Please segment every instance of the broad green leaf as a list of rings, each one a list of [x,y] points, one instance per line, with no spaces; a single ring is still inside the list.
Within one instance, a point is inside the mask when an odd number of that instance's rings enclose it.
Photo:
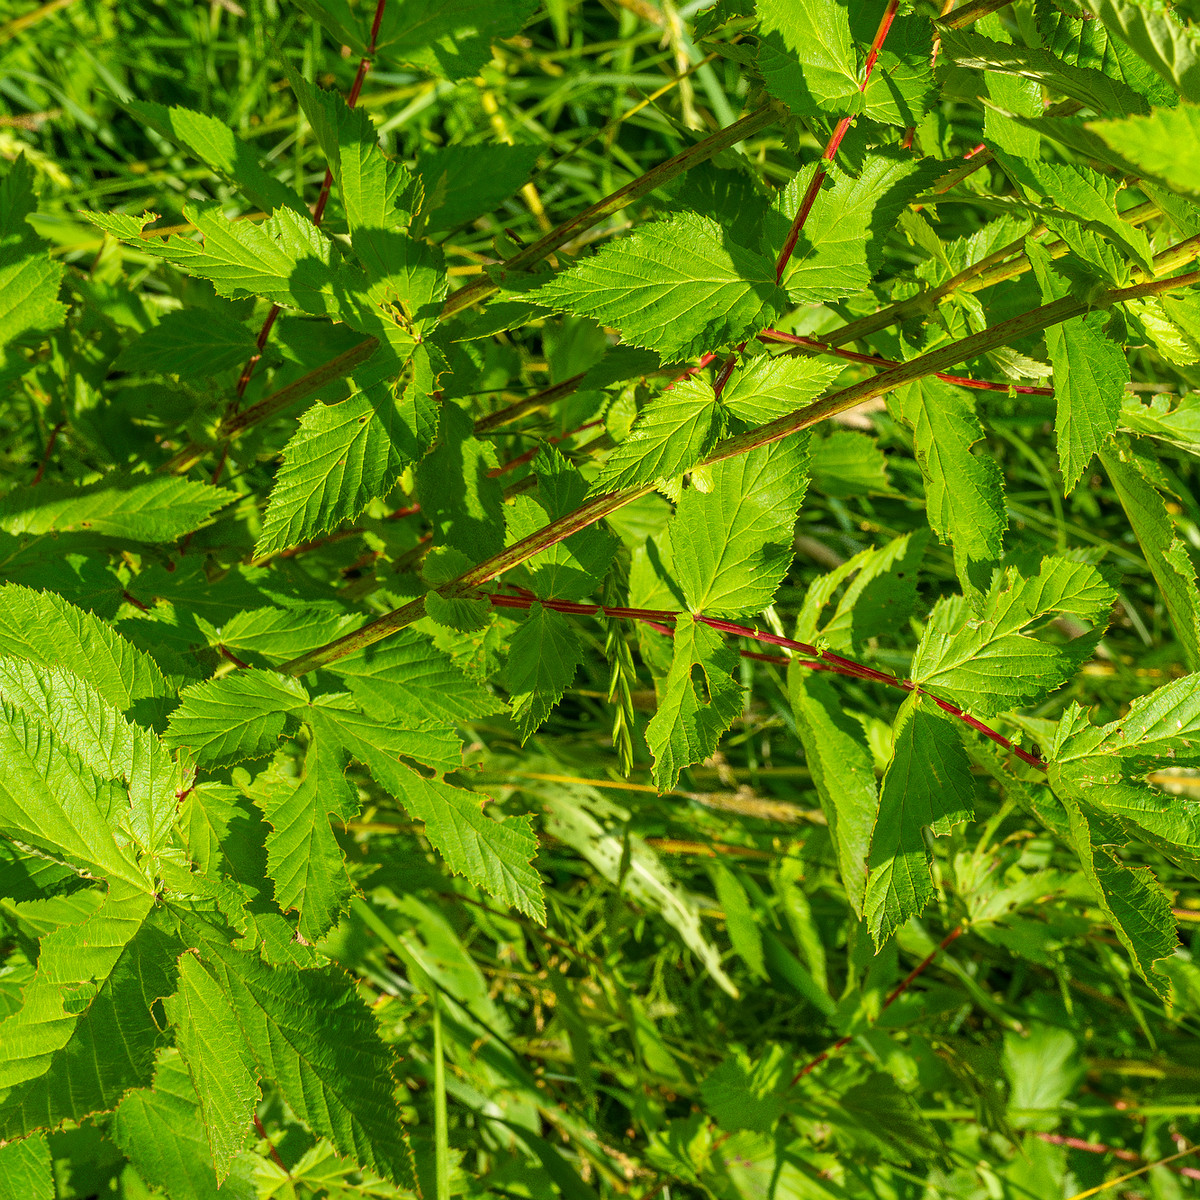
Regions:
[[[504,542],[503,487],[500,481],[488,473],[499,464],[493,444],[473,437],[472,421],[463,408],[454,403],[442,406],[438,444],[421,462],[416,474],[418,496],[423,514],[433,527],[435,543],[461,551],[473,565],[502,550]]]
[[[299,932],[311,943],[320,939],[348,906],[352,891],[343,855],[330,823],[331,816],[344,824],[356,815],[360,807],[357,791],[344,776],[348,758],[340,746],[336,726],[322,720],[322,705],[317,701],[308,712],[311,734],[305,757],[302,777],[296,782],[279,777],[257,802],[272,829],[266,840],[268,872],[274,884],[275,901],[284,913],[297,912]]]
[[[351,108],[342,96],[310,84],[294,71],[288,70],[288,79],[312,128],[337,187],[351,233],[363,227],[382,230],[390,229],[408,214],[397,209],[397,201],[403,201],[411,180],[403,166],[386,159],[378,144],[378,135],[367,112],[361,108]]]
[[[1200,101],[1200,36],[1192,25],[1181,22],[1169,8],[1133,3],[1128,0],[1082,0],[1083,7],[1099,20],[1110,35],[1121,39],[1127,44],[1176,91],[1189,101]]]
[[[892,23],[864,91],[863,114],[873,120],[903,128],[917,125],[938,100],[939,94],[931,64],[929,30],[925,20],[915,13],[896,18]]]
[[[868,873],[867,860],[879,804],[873,761],[859,725],[845,713],[836,688],[796,660],[788,669],[789,697],[806,758],[836,850],[842,882],[854,912],[861,917]]]
[[[165,1002],[165,1011],[175,1030],[175,1042],[180,1058],[191,1077],[218,1186],[224,1181],[232,1164],[245,1147],[259,1094],[258,1077],[253,1058],[237,1023],[228,998],[192,953],[181,956],[178,969],[178,991]]]
[[[1121,415],[1121,427],[1143,436],[1157,438],[1193,452],[1200,446],[1200,394],[1190,393],[1177,398],[1161,395],[1152,397],[1148,404],[1144,404],[1135,396],[1126,396]]]
[[[334,966],[302,971],[272,966],[221,943],[207,940],[199,948],[202,963],[224,991],[263,1077],[274,1082],[292,1111],[318,1136],[327,1137],[340,1152],[393,1181],[411,1186],[412,1166],[402,1124],[396,1119],[392,1052],[380,1039],[373,1016],[348,977]]]
[[[714,616],[732,616],[759,612],[770,603],[792,560],[796,516],[807,487],[808,437],[802,434],[719,462],[711,468],[711,489],[704,492],[693,486],[684,492],[670,527],[677,576],[691,610]]]
[[[1044,48],[1012,45],[992,40],[968,29],[956,30],[938,27],[944,60],[979,71],[995,71],[1031,79],[1098,112],[1111,112],[1122,116],[1147,112],[1149,107],[1145,99],[1122,80],[1091,68],[1071,65]]]
[[[972,613],[959,599],[942,599],[935,607],[909,669],[912,681],[954,699],[984,718],[1017,706],[1037,702],[1066,681],[1092,652],[1107,623],[1107,616],[1116,594],[1094,566],[1061,558],[1044,558],[1036,575],[1022,577],[1014,567],[996,573],[979,614]],[[1068,614],[1094,625],[1092,631],[1064,644],[1037,640],[1022,631],[1055,613]]]
[[[172,713],[165,739],[169,747],[188,750],[198,765],[208,766],[264,757],[274,752],[289,715],[307,706],[308,694],[298,680],[268,671],[240,670],[187,688],[181,694],[179,707]]]
[[[743,1052],[736,1051],[722,1062],[701,1084],[701,1092],[706,1110],[724,1130],[733,1131],[745,1129],[769,1134],[785,1111],[788,1063],[781,1047],[772,1045],[761,1059],[753,1061]]]
[[[1129,867],[1106,845],[1086,813],[1069,795],[1060,790],[1059,794],[1067,810],[1075,846],[1083,871],[1105,916],[1144,981],[1164,1000],[1170,995],[1170,987],[1166,977],[1156,967],[1157,963],[1175,953],[1178,942],[1175,919],[1171,911],[1171,898],[1149,867]]]
[[[150,1082],[155,1051],[165,1040],[150,1009],[155,1000],[173,993],[178,945],[154,913],[152,896],[114,881],[104,905],[81,924],[62,927],[41,939],[37,976],[25,990],[23,1007],[0,1024],[0,1138],[7,1139],[68,1120],[79,1121],[92,1113],[110,1110],[127,1090]]]
[[[424,200],[422,211],[427,229],[434,231],[449,230],[467,223],[495,209],[525,183],[540,152],[540,147],[532,145],[483,144],[459,144],[433,149],[422,149],[417,161],[416,172],[423,188]]]
[[[308,210],[300,196],[261,167],[259,152],[236,135],[226,124],[212,116],[179,106],[168,108],[153,102],[127,100],[122,103],[133,115],[152,127],[163,136],[188,149],[202,161],[234,183],[258,207],[269,212],[281,207],[289,208],[308,220]]]
[[[522,566],[521,574],[533,594],[545,599],[580,600],[591,594],[602,581],[612,561],[617,540],[603,528],[591,526],[539,553]],[[543,446],[531,465],[539,481],[536,491],[515,496],[506,506],[506,540],[510,545],[534,533],[583,504],[588,487],[582,475],[553,446]]]
[[[875,493],[887,493],[892,491],[887,471],[887,458],[875,439],[866,434],[850,430],[834,430],[828,437],[816,439],[811,443],[811,473],[814,486],[827,495],[840,498]]]
[[[413,722],[428,721],[449,725],[490,715],[504,707],[498,696],[465,676],[442,651],[433,646],[425,636],[412,629],[405,629],[376,644],[332,664],[330,670],[343,681],[360,705],[381,720]]]
[[[158,716],[169,688],[157,664],[149,655],[133,646],[93,614],[73,606],[59,596],[14,584],[0,585],[0,654],[27,659],[42,666],[60,666],[90,683],[107,702],[126,714],[135,709],[144,720]]]
[[[12,1141],[0,1147],[0,1200],[55,1200],[55,1191],[51,1159],[45,1135],[39,1132],[17,1141]]]
[[[113,365],[127,371],[177,375],[186,381],[197,376],[212,377],[245,364],[257,351],[256,336],[243,322],[226,310],[207,307],[180,309],[167,313],[159,322],[134,339],[122,352]]]
[[[818,397],[842,370],[838,364],[823,362],[815,358],[772,357],[764,356],[753,360],[731,376],[720,398],[721,407],[750,426],[758,426],[799,410]]]
[[[985,436],[969,391],[932,379],[926,379],[896,390],[894,403],[897,415],[913,430],[915,454],[924,479],[929,525],[941,540],[953,546],[956,571],[965,588],[983,588],[1001,552],[1004,532],[1007,526],[1002,473],[994,457],[972,453],[972,446]]]
[[[620,329],[625,343],[657,351],[668,361],[675,361],[728,347],[753,335],[773,321],[786,305],[786,296],[775,282],[773,261],[766,255],[734,244],[715,221],[690,213],[678,213],[646,226],[617,241],[547,283],[534,294],[537,302],[552,309],[590,317]]]
[[[430,444],[437,416],[432,402],[413,381],[402,380],[393,387],[381,382],[334,405],[315,403],[301,417],[300,426],[283,451],[283,463],[277,473],[255,553],[260,556],[276,552],[311,539],[359,516],[372,499],[385,497],[395,485],[405,467],[418,460]]]
[[[681,770],[712,755],[720,737],[742,710],[742,686],[733,678],[738,662],[737,652],[709,627],[681,614],[675,622],[673,657],[657,711],[646,726],[646,741],[654,757],[653,780],[660,793],[674,788]],[[693,671],[698,665],[703,675],[702,693],[698,693]]]
[[[759,31],[758,66],[770,92],[789,107],[795,115],[803,117],[826,111],[841,116],[859,112],[863,103],[859,91],[860,74],[846,8],[834,0],[758,0]]]
[[[376,46],[381,60],[420,67],[454,81],[476,75],[492,56],[491,41],[516,35],[536,8],[536,0],[411,0],[403,5],[390,5],[385,8]]]
[[[922,831],[928,827],[935,836],[946,836],[956,824],[972,819],[975,787],[958,729],[928,698],[913,694],[904,702],[896,721],[892,756],[882,780],[877,821],[871,839],[864,915],[876,946],[880,946],[913,916],[919,915],[934,894],[929,852]]]
[[[675,478],[694,467],[714,446],[724,430],[722,405],[716,399],[712,383],[697,375],[676,384],[651,400],[639,414],[627,437],[608,457],[592,485],[591,494],[596,495]]]
[[[545,720],[572,682],[584,654],[570,624],[561,613],[534,604],[512,638],[504,676],[505,683],[510,693],[513,712],[524,742]]]
[[[0,657],[0,699],[34,717],[59,742],[102,780],[114,780],[128,791],[128,810],[109,815],[118,817],[121,829],[147,854],[156,854],[168,841],[175,818],[179,794],[183,789],[184,773],[155,734],[141,725],[131,724],[87,682],[60,668],[46,668],[21,660]]]
[[[201,1116],[201,1102],[191,1078],[178,1055],[167,1050],[159,1059],[152,1087],[132,1091],[117,1108],[110,1126],[112,1137],[146,1182],[161,1188],[174,1200],[253,1200],[258,1194],[253,1175],[253,1160],[248,1157],[228,1178],[215,1174]],[[250,1113],[246,1112],[244,1134],[250,1127]]]
[[[35,206],[32,165],[21,155],[0,181],[0,356],[14,342],[32,332],[44,332],[57,328],[66,316],[66,306],[56,300],[65,265],[52,259],[26,219]]]
[[[116,828],[124,795],[118,785],[103,780],[32,714],[7,703],[0,710],[0,834],[35,847],[52,858],[101,879],[111,878],[148,893],[153,886],[136,864],[136,852],[123,834],[118,841]]]
[[[1117,181],[1087,167],[1022,159],[997,147],[992,151],[1007,173],[1027,190],[1052,202],[1068,221],[1075,222],[1118,246],[1147,272],[1153,273],[1152,256],[1148,236],[1144,230],[1121,219],[1116,206],[1119,185]],[[1044,271],[1038,275],[1044,292],[1050,290],[1049,281],[1042,278]]]
[[[1091,121],[1086,127],[1112,149],[1149,176],[1184,194],[1200,195],[1200,105],[1184,103],[1175,108],[1157,108],[1147,115],[1120,119]]]
[[[148,213],[139,218],[116,214],[86,213],[89,220],[118,239],[136,245],[138,250],[173,263],[189,274],[210,280],[220,296],[235,298],[253,294],[316,316],[344,317],[341,294],[345,283],[353,281],[344,273],[328,239],[313,226],[310,219],[287,208],[277,209],[270,219],[259,224],[247,221],[233,222],[224,217],[217,205],[184,206],[183,214],[203,235],[202,242],[180,234],[167,237],[143,238],[142,228],[156,217]]]
[[[539,844],[526,815],[493,819],[483,810],[488,798],[453,786],[440,779],[427,779],[409,768],[383,749],[361,739],[348,748],[352,756],[362,761],[380,786],[397,798],[412,817],[424,823],[426,837],[453,871],[539,922],[545,922],[545,908],[540,875],[532,863]]]
[[[869,152],[856,176],[833,164],[827,166],[829,178],[813,204],[782,281],[795,302],[838,300],[864,290],[882,265],[884,242],[892,232],[903,209],[945,169],[937,160],[919,160],[899,150]],[[773,247],[782,246],[818,163],[810,163],[774,195],[764,240]]]
[[[1200,668],[1200,599],[1195,570],[1184,542],[1176,534],[1171,516],[1162,497],[1149,480],[1136,455],[1119,442],[1101,452],[1101,461],[1146,559],[1162,597],[1185,659],[1192,669]]]
[[[171,542],[207,523],[214,514],[235,499],[235,493],[200,482],[162,475],[132,475],[116,472],[96,482],[80,486],[41,483],[36,487],[16,488],[0,498],[0,527],[14,534],[42,535],[53,532],[88,531],[112,537],[144,542]]]

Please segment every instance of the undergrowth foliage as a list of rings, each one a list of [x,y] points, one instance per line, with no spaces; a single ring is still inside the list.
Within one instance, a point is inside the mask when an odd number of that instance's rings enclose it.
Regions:
[[[191,17],[145,7],[125,65],[74,83],[36,49],[35,37],[121,37],[108,18],[48,5],[0,26],[15,96],[71,95],[70,112],[105,111],[103,166],[75,135],[13,121],[0,188],[0,326],[6,438],[0,510],[0,1197],[405,1195],[1064,1196],[1116,1166],[1173,1197],[1170,1088],[1157,1118],[1103,1117],[1131,1060],[1167,1079],[1200,1015],[1200,972],[1177,934],[1200,875],[1200,641],[1197,365],[1200,361],[1200,37],[1185,13],[1123,0],[978,0],[956,9],[890,0],[723,0],[709,9],[500,0],[297,0],[294,8],[212,6],[208,53],[252,35],[227,109],[151,87],[143,56],[199,40]],[[595,96],[536,92],[614,50],[662,86],[635,104],[621,76]]]

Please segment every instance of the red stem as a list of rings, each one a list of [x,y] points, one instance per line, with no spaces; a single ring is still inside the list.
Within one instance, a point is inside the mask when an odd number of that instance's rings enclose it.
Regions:
[[[43,455],[30,486],[36,486],[41,480],[47,467],[59,436],[65,425],[66,421],[59,421],[51,431]]]
[[[768,328],[759,335],[759,340],[781,342],[811,349],[819,353],[833,355],[847,360],[889,368],[902,365],[894,361],[875,355],[862,354],[829,345],[818,340],[787,333]],[[1055,394],[1053,388],[1021,385],[971,379],[967,377],[939,372],[936,377],[946,382],[971,389],[1004,392],[1011,390],[1017,393],[1050,396]]]
[[[776,264],[777,283],[782,281],[783,275],[819,190],[826,176],[824,165],[817,168],[810,182]],[[880,50],[894,20],[900,0],[889,0],[869,49],[863,76],[858,89],[861,94],[865,92]],[[822,153],[822,163],[832,162],[845,135],[854,121],[853,116],[846,116],[839,121]]]
[[[890,1007],[933,962],[937,956],[964,932],[965,926],[959,925],[896,986],[885,1001],[880,1010],[880,1014]],[[801,1078],[811,1073],[815,1068],[853,1040],[854,1035],[846,1035],[835,1042],[827,1049],[808,1062],[792,1079],[791,1086],[795,1086]]]
[[[805,667],[824,670],[927,696],[942,710],[967,724],[976,731],[1033,767],[1044,770],[1046,766],[1039,757],[1015,745],[1006,737],[948,701],[943,700],[908,680],[904,680],[812,645],[722,619],[692,613],[694,620],[722,633],[779,646],[817,661],[800,663]],[[630,619],[644,623],[663,633],[674,632],[664,623],[676,621],[682,614],[666,610],[655,610],[584,604],[551,599],[538,600],[527,592],[518,596],[491,593],[487,597],[494,607],[528,609],[535,603],[565,614]]]

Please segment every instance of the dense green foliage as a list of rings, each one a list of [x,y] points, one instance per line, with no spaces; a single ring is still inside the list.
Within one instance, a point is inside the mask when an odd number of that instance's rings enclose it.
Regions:
[[[977,0],[948,14],[927,0],[545,0],[215,0],[210,4],[56,0],[10,5],[0,25],[0,1144],[0,1200],[424,1197],[1010,1200],[1194,1195],[1200,1066],[1200,728],[1200,26],[1156,0]]]

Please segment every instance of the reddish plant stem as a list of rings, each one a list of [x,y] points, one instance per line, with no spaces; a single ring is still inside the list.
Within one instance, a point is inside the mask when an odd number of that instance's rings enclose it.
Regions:
[[[1089,1142],[1083,1139],[1043,1132],[1035,1132],[1034,1136],[1047,1143],[1062,1146],[1066,1148],[1090,1153],[1111,1155],[1121,1161],[1133,1163],[1146,1163],[1145,1159],[1133,1151],[1096,1142]],[[1200,1170],[1187,1167],[1168,1167],[1167,1169],[1174,1171],[1187,1178],[1200,1180]]]
[[[860,354],[813,339],[783,332],[768,328],[759,335],[759,340],[780,342],[810,349],[818,353],[831,355],[851,361],[891,368],[902,364],[876,355]],[[1017,393],[1050,396],[1055,394],[1053,388],[1022,385],[972,379],[967,377],[937,372],[936,377],[948,383],[977,390],[1004,392],[1013,391]]]
[[[944,950],[965,931],[965,926],[961,925],[955,927],[892,991],[880,1009],[880,1015],[890,1007],[934,961],[940,953]],[[792,1079],[791,1086],[795,1086],[800,1080],[851,1042],[855,1035],[846,1035],[835,1042],[827,1049],[808,1062]]]
[[[537,445],[508,462],[488,471],[488,477],[498,477],[511,472],[535,458],[541,446]],[[546,444],[553,445],[570,438],[586,430],[603,424],[603,419],[597,419],[585,423],[573,429],[546,439]]]
[[[61,431],[65,428],[66,421],[60,421],[51,430],[43,455],[30,486],[36,486],[42,479]]]
[[[785,648],[816,661],[801,663],[808,666],[926,696],[948,714],[961,720],[982,735],[1016,756],[1029,765],[1044,770],[1045,766],[1039,757],[1015,745],[1006,737],[952,703],[939,698],[916,684],[805,643],[722,619],[691,613],[694,620],[724,634],[746,638]],[[527,593],[515,596],[493,593],[487,597],[494,607],[528,609],[535,603],[564,614],[592,616],[635,620],[646,624],[663,633],[674,633],[667,623],[673,624],[679,617],[687,615],[666,610],[655,610],[584,604],[551,599],[539,600]]]
[[[274,1162],[289,1180],[291,1178],[290,1172],[280,1157],[276,1148],[269,1137],[257,1113],[253,1117],[254,1124],[260,1137],[267,1142],[268,1152]]]
[[[387,0],[378,0],[371,28],[366,55],[361,58],[355,78],[347,98],[347,106],[353,109],[356,105],[366,76],[370,68],[385,6]],[[279,305],[273,305],[266,318],[256,341],[258,352],[250,358],[239,378],[236,391],[239,400],[243,397],[280,310]],[[318,228],[321,224],[333,182],[332,168],[327,167],[320,192],[312,213],[312,222]]]
[[[820,162],[807,188],[794,221],[776,263],[776,280],[780,282],[826,175],[826,164],[832,162],[846,134],[853,122],[853,116],[845,116],[838,122],[823,151]],[[889,0],[869,50],[865,65],[863,77],[858,87],[860,94],[865,93],[880,50],[894,20],[900,0]]]

